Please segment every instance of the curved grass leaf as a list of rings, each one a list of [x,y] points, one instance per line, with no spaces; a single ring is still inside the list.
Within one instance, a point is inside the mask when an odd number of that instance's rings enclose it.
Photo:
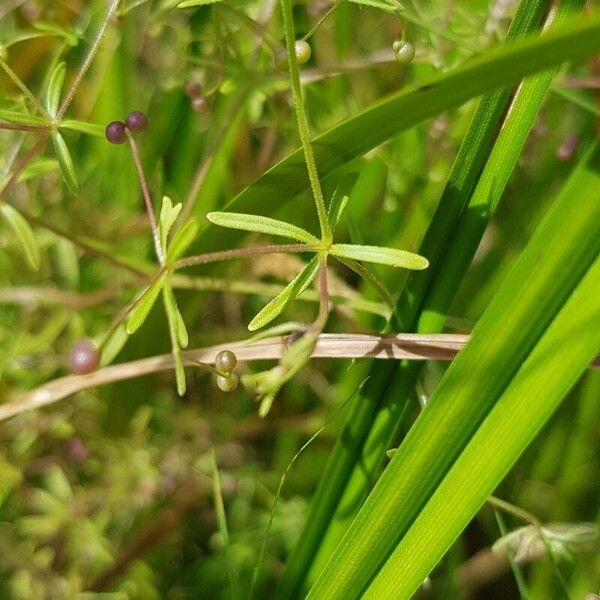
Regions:
[[[67,187],[71,193],[76,193],[78,187],[78,183],[71,155],[65,142],[63,136],[57,131],[52,132],[52,139],[63,178]]]
[[[167,249],[167,259],[170,261],[174,261],[180,257],[194,240],[199,230],[199,224],[197,220],[192,218],[175,234]]]
[[[314,257],[290,283],[261,310],[252,320],[248,326],[249,331],[255,331],[266,325],[279,315],[286,307],[308,287],[314,278],[318,270],[318,257]]]
[[[218,212],[211,212],[206,215],[208,220],[212,223],[227,228],[255,232],[290,238],[309,244],[319,244],[319,239],[305,230],[299,227],[289,223],[267,217],[240,213]]]
[[[40,264],[40,254],[38,245],[34,233],[27,222],[15,208],[5,202],[0,207],[0,212],[4,218],[13,230],[22,247],[27,260],[32,269],[37,270]]]
[[[343,213],[348,202],[351,191],[358,178],[358,173],[348,173],[342,177],[335,190],[328,208],[328,218],[332,232],[335,232],[335,229]]]
[[[356,260],[386,265],[414,270],[421,270],[426,268],[429,264],[426,258],[414,253],[396,249],[376,246],[345,244],[333,244],[330,249],[332,255]]]
[[[55,67],[48,84],[45,101],[45,107],[48,113],[51,117],[55,117],[60,103],[60,99],[66,73],[66,66],[65,62],[61,61]]]
[[[146,319],[164,285],[166,277],[166,272],[163,272],[160,277],[155,280],[146,290],[138,302],[133,308],[130,313],[127,325],[127,334],[133,334],[141,326]]]

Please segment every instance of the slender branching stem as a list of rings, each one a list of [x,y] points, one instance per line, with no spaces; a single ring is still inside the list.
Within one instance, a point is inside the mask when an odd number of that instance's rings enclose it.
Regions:
[[[321,187],[312,146],[310,139],[310,134],[307,122],[297,60],[295,52],[295,36],[291,0],[281,0],[285,35],[293,98],[299,133],[305,157],[310,183],[316,206],[323,242],[328,245],[332,243],[332,234],[327,217],[327,212]]]
[[[0,56],[0,67],[8,77],[19,89],[27,98],[31,102],[35,109],[45,117],[51,119],[47,112],[43,107],[35,96],[18,76],[4,60]]]
[[[74,79],[57,112],[56,121],[59,124],[70,105],[83,79],[90,67],[96,55],[109,23],[115,15],[120,2],[120,0],[113,0],[109,8],[106,16],[86,57],[83,63],[79,69]]]
[[[258,255],[304,252],[313,252],[317,250],[316,246],[305,244],[285,244],[283,245],[269,245],[228,250],[209,253],[183,258],[174,263],[174,269],[186,267],[242,258]]]
[[[318,315],[313,324],[313,328],[315,331],[320,333],[326,325],[329,314],[329,299],[328,278],[327,257],[327,253],[324,252],[319,254],[319,268],[317,282],[317,287],[319,295],[319,310]]]
[[[137,173],[139,178],[146,210],[151,228],[155,251],[160,264],[163,265],[166,263],[166,258],[161,244],[160,233],[156,217],[154,211],[153,203],[142,165],[139,150],[134,138],[129,131],[126,131]]]
[[[13,123],[1,121],[0,124],[0,129],[5,130],[32,132],[47,131],[50,127],[50,125],[35,125],[19,123]]]

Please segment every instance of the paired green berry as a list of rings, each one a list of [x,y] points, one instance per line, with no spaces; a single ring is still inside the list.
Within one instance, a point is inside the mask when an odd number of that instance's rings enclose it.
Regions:
[[[127,139],[126,129],[133,133],[144,130],[147,126],[148,123],[146,115],[140,111],[132,111],[127,117],[125,122],[119,121],[112,121],[106,126],[105,133],[105,137],[110,143],[117,144],[123,144]]]
[[[295,43],[295,51],[297,63],[300,65],[304,65],[310,60],[312,52],[310,45],[306,41],[302,40],[297,40]]]
[[[392,47],[393,51],[398,62],[405,65],[410,64],[413,60],[415,56],[415,49],[413,45],[409,42],[405,41],[395,41]]]
[[[90,339],[84,338],[75,343],[72,348],[70,354],[70,367],[73,373],[79,375],[83,375],[91,373],[97,370],[100,362],[100,356],[98,351],[93,343]]]
[[[235,390],[239,384],[239,378],[233,371],[237,364],[237,357],[231,350],[222,350],[215,356],[215,368],[221,372],[217,377],[217,385],[219,389],[225,392],[230,392]]]

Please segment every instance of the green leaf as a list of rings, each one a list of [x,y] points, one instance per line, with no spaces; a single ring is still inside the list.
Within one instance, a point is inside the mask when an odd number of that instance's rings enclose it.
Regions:
[[[254,331],[266,325],[275,318],[297,297],[309,286],[316,274],[319,266],[318,257],[314,257],[291,282],[260,311],[252,320],[248,326],[249,331]]]
[[[55,117],[60,103],[60,99],[66,73],[66,64],[61,61],[56,65],[49,82],[45,102],[45,107],[48,113],[51,117]]]
[[[160,238],[162,249],[166,252],[168,235],[182,207],[182,204],[176,204],[174,207],[171,200],[168,196],[164,196],[160,213],[159,220]]]
[[[43,21],[36,21],[32,24],[34,28],[49,35],[63,37],[70,46],[73,47],[77,45],[79,37],[73,30],[67,29],[59,26],[54,23]]]
[[[29,164],[21,173],[18,180],[20,182],[26,181],[56,170],[60,168],[58,161],[56,159],[39,157],[39,158],[32,160]]]
[[[166,272],[163,272],[144,292],[140,299],[132,309],[129,315],[127,326],[127,333],[131,335],[141,326],[146,319],[165,283],[166,277]]]
[[[305,230],[292,224],[278,220],[262,216],[239,213],[219,212],[211,212],[206,215],[208,220],[212,223],[227,228],[261,233],[290,238],[309,244],[318,244],[320,240]]]
[[[199,224],[197,220],[192,217],[173,237],[167,249],[167,259],[170,261],[175,261],[182,255],[194,240],[199,230]]]
[[[78,183],[71,155],[65,142],[63,136],[57,131],[52,132],[52,138],[56,154],[61,170],[63,178],[70,192],[76,193],[78,188]]]
[[[99,125],[82,121],[74,120],[71,119],[61,120],[60,127],[62,129],[66,129],[80,132],[97,137],[104,137],[104,129]]]
[[[109,365],[118,355],[127,342],[129,337],[126,327],[121,324],[117,327],[102,345],[102,348],[100,364],[103,367]]]
[[[165,293],[167,316],[172,322],[177,337],[178,345],[182,348],[186,348],[189,342],[189,338],[185,323],[179,309],[174,295],[170,283],[166,284],[166,291]]]
[[[172,353],[174,361],[178,395],[183,396],[186,390],[186,382],[180,348],[182,333],[181,326],[185,332],[185,340],[187,346],[187,333],[179,312],[169,282],[163,288],[163,301],[166,312],[172,348]]]
[[[50,125],[45,119],[22,112],[4,109],[0,109],[0,119],[4,120],[11,123],[28,125],[44,127]]]
[[[40,254],[38,245],[34,233],[27,222],[16,209],[4,201],[0,207],[0,212],[15,233],[23,249],[25,255],[30,266],[35,270],[39,269],[40,261]]]
[[[328,208],[328,218],[332,232],[335,232],[335,229],[348,202],[350,193],[358,178],[358,173],[349,173],[344,175],[338,184]]]
[[[344,244],[333,244],[330,249],[331,255],[369,262],[414,270],[421,270],[427,268],[428,264],[427,259],[417,254],[401,250],[390,248],[375,246]]]

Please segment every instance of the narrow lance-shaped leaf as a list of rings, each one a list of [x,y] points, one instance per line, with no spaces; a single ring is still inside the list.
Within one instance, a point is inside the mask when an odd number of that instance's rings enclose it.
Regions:
[[[345,244],[335,244],[331,246],[330,251],[332,255],[347,258],[369,262],[414,270],[421,270],[427,268],[428,264],[427,259],[417,254],[401,250],[390,248],[376,246]]]
[[[166,253],[168,235],[182,207],[181,203],[173,206],[171,199],[168,196],[164,196],[162,203],[159,219],[160,239],[162,248]]]
[[[183,348],[186,348],[189,342],[189,338],[183,318],[179,310],[172,288],[170,281],[166,281],[164,286],[165,294],[165,306],[167,314],[167,317],[172,324],[177,338],[178,345]]]
[[[168,324],[172,347],[172,352],[174,363],[178,395],[183,396],[186,390],[186,382],[178,337],[179,337],[177,321],[177,311],[172,292],[168,286],[163,286],[163,301],[167,315]]]
[[[61,170],[62,175],[67,187],[72,193],[76,193],[78,187],[78,183],[72,159],[70,153],[62,135],[57,131],[52,132],[52,139]]]
[[[249,331],[254,331],[266,325],[280,314],[292,300],[301,294],[308,286],[314,278],[318,269],[318,257],[314,257],[292,281],[276,296],[254,317],[248,326]]]
[[[34,234],[29,225],[19,212],[10,205],[4,202],[0,208],[1,213],[15,233],[22,247],[27,260],[31,267],[35,270],[39,269],[40,258],[39,248]]]
[[[183,254],[196,237],[199,229],[199,224],[196,219],[192,218],[174,235],[172,240],[167,249],[167,259],[170,261],[175,261]]]
[[[160,277],[153,282],[147,289],[130,313],[127,326],[127,333],[132,334],[143,324],[154,304],[165,282],[166,272],[163,272]]]
[[[12,123],[43,127],[49,125],[48,121],[42,118],[17,111],[4,109],[0,109],[0,119]]]
[[[212,212],[207,214],[207,219],[212,223],[227,228],[261,233],[290,238],[309,244],[319,244],[318,238],[301,228],[292,224],[278,220],[262,216],[239,213],[217,212]]]
[[[66,129],[76,131],[97,137],[104,137],[104,129],[99,125],[93,123],[89,123],[82,121],[70,119],[65,119],[60,122],[60,129]]]
[[[358,173],[349,173],[344,175],[338,184],[334,193],[328,209],[328,219],[333,233],[335,229],[348,202],[351,191],[358,178]]]
[[[66,64],[61,61],[56,65],[48,84],[48,88],[46,93],[45,108],[50,116],[55,117],[60,103],[60,99],[66,72]]]

